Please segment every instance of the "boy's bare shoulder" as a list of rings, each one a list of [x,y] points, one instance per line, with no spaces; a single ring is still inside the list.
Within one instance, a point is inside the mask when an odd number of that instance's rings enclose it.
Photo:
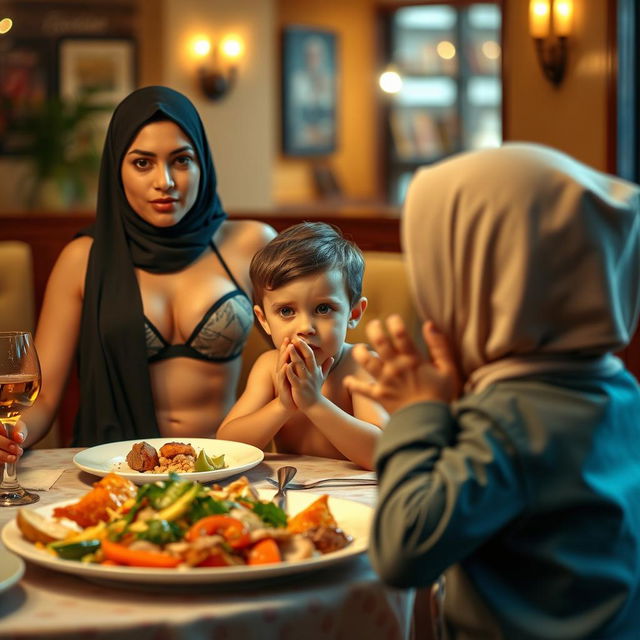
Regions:
[[[264,370],[268,369],[270,371],[272,370],[276,363],[278,355],[278,349],[271,349],[260,354],[256,359],[252,367],[252,370]]]

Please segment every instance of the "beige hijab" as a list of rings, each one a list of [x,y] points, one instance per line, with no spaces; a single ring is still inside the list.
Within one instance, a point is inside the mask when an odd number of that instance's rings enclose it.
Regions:
[[[500,148],[466,153],[419,171],[411,183],[404,209],[402,234],[415,300],[423,318],[430,319],[450,338],[468,391],[480,391],[497,380],[549,372],[612,374],[623,366],[611,353],[628,344],[637,323],[640,306],[640,187],[594,170],[551,148],[530,144],[508,144]]]

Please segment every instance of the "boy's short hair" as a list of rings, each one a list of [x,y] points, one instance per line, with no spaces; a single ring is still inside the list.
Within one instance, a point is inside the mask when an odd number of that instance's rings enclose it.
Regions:
[[[254,255],[250,265],[250,276],[253,287],[254,304],[262,305],[265,291],[275,290],[298,278],[333,269],[339,269],[343,274],[350,306],[354,306],[361,296],[364,270],[364,260],[361,250],[352,242],[348,241],[336,227],[322,222],[304,222],[288,228],[278,235]]]

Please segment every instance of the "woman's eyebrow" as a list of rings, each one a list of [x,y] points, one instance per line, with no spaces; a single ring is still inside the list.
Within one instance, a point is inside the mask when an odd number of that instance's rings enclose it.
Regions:
[[[126,155],[134,154],[151,157],[156,157],[154,156],[158,155],[152,152],[138,149],[131,149]],[[189,145],[181,147],[170,152],[170,155],[175,155],[187,151],[193,152],[195,150]]]

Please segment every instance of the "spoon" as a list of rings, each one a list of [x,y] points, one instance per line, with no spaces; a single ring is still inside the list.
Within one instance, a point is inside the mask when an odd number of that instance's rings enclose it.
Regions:
[[[286,488],[288,484],[293,478],[297,472],[296,468],[292,466],[283,466],[278,469],[277,473],[278,489],[273,499],[277,506],[284,511],[287,512],[286,492]]]

